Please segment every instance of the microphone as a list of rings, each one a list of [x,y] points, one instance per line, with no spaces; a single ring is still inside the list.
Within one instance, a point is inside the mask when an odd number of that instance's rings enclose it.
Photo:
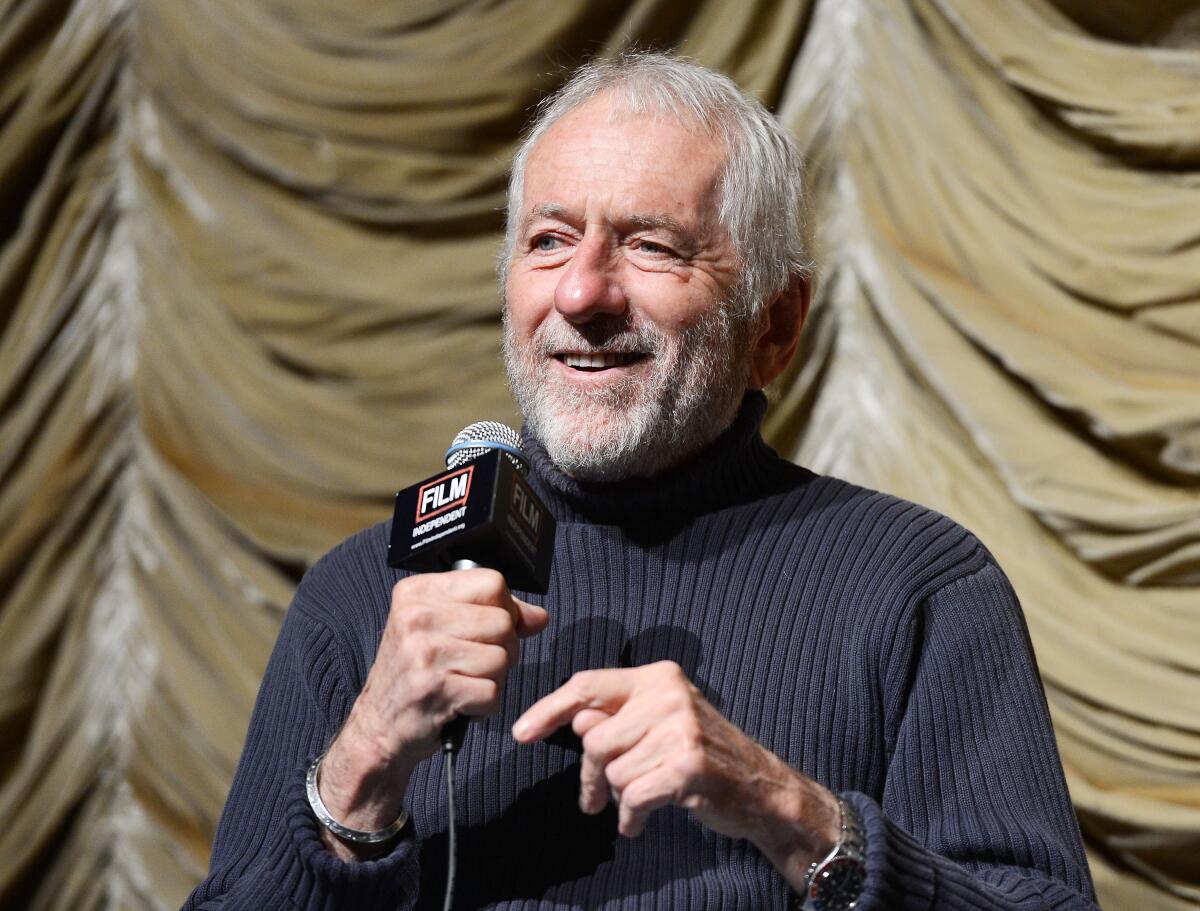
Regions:
[[[555,520],[525,479],[529,461],[520,447],[520,436],[511,428],[497,422],[483,421],[469,425],[456,436],[446,453],[447,470],[397,492],[388,555],[389,566],[418,571],[443,571],[486,567],[500,571],[512,588],[543,594],[547,593],[555,532]],[[450,721],[442,730],[443,748],[456,752],[469,720],[461,716]]]
[[[503,424],[485,421],[469,425],[455,437],[446,454],[447,470],[396,493],[387,565],[417,571],[436,571],[483,566],[500,571],[513,588],[543,594],[547,592],[556,522],[525,479],[529,461],[520,448],[519,434]]]
[[[419,572],[469,569],[484,566],[500,571],[512,588],[545,594],[548,586],[556,522],[524,478],[529,466],[517,433],[506,425],[484,421],[469,425],[456,436],[446,454],[446,470],[396,493],[387,565]],[[470,719],[459,715],[442,727],[441,738],[444,758],[448,823],[447,872],[443,910],[450,911],[453,905],[457,850],[454,774],[454,760]]]

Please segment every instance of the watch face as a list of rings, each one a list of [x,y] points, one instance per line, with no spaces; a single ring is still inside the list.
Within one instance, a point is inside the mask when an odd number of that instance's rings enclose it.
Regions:
[[[817,911],[844,911],[854,908],[865,884],[865,869],[862,861],[851,857],[840,857],[832,860],[822,867],[814,877],[810,889],[811,898]]]

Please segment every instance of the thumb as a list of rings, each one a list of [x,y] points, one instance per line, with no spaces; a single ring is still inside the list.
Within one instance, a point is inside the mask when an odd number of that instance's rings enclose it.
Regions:
[[[547,611],[543,608],[526,602],[514,596],[512,600],[517,609],[517,634],[523,638],[536,634],[547,626],[549,618]]]

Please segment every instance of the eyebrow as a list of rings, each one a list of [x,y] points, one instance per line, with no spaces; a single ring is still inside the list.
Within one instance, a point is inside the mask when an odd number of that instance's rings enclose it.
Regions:
[[[643,213],[636,213],[619,218],[621,224],[637,230],[666,230],[680,238],[688,238],[692,233],[678,220],[668,215]],[[570,222],[568,207],[557,203],[542,203],[530,210],[521,221],[521,233],[527,233],[532,222],[539,218],[549,218]]]
[[[520,221],[520,234],[524,235],[528,233],[531,224],[538,218],[549,218],[564,221],[570,221],[567,217],[568,210],[565,206],[555,203],[542,203],[532,208]]]
[[[665,230],[681,238],[687,238],[691,236],[691,232],[680,222],[672,216],[652,214],[642,214],[638,213],[622,218],[621,221],[633,228],[643,230]]]

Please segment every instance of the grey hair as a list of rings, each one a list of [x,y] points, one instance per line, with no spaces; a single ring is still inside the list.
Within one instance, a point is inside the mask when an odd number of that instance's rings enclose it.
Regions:
[[[748,309],[748,316],[757,317],[764,306],[800,278],[809,278],[813,271],[803,159],[789,133],[760,102],[740,89],[729,77],[678,58],[658,53],[639,52],[581,66],[561,89],[541,102],[513,159],[509,185],[505,242],[498,263],[502,283],[507,275],[515,247],[524,187],[524,173],[531,150],[561,117],[603,93],[613,101],[614,113],[669,117],[723,141],[727,158],[720,175],[718,220],[730,233],[742,273],[734,298]]]

